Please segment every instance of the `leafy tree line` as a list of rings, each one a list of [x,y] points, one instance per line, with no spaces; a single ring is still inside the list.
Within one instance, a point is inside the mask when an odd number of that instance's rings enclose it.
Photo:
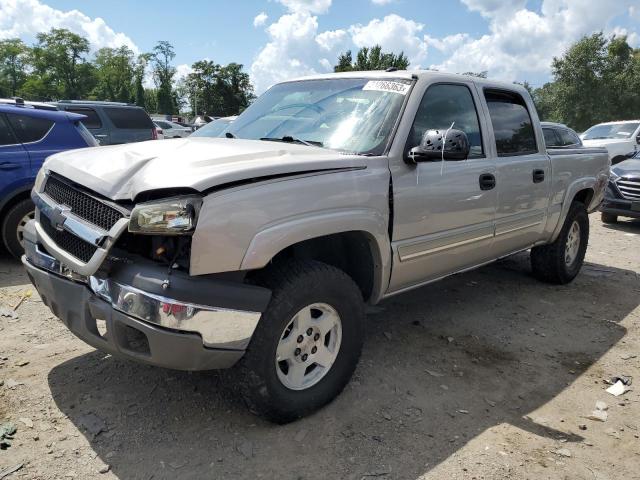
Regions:
[[[133,103],[143,107],[150,113],[175,114],[189,107],[192,115],[205,114],[216,116],[236,114],[248,106],[253,97],[253,87],[242,65],[234,63],[222,66],[210,61],[200,61],[193,64],[193,71],[186,79],[176,80],[176,69],[172,63],[175,57],[174,47],[168,42],[160,40],[151,52],[137,55],[128,47],[102,48],[90,56],[90,46],[87,39],[66,29],[52,29],[48,32],[38,34],[34,45],[29,46],[19,39],[0,40],[0,97],[18,96],[31,100],[49,101],[64,99],[81,99],[115,101]],[[153,80],[154,88],[145,88],[144,81],[149,74]]]

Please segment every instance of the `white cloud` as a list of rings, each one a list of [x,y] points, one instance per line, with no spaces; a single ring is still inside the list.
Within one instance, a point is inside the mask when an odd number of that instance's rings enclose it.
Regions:
[[[403,51],[414,67],[419,66],[420,62],[426,59],[427,53],[427,44],[421,36],[424,25],[392,13],[382,19],[373,19],[366,25],[352,25],[349,30],[352,36],[353,43],[358,47],[369,47],[377,44],[381,45],[384,51],[390,51],[396,53]]]
[[[331,51],[335,50],[340,47],[346,45],[349,39],[348,32],[342,29],[338,29],[340,30],[328,31],[323,32],[316,36],[315,40],[324,50]]]
[[[551,62],[554,56],[561,56],[568,47],[583,36],[602,30],[609,34],[622,31],[611,24],[620,16],[628,12],[634,0],[599,0],[595,2],[587,0],[543,0],[539,13],[525,9],[526,0],[463,0],[470,10],[477,11],[489,20],[489,33],[477,38],[466,37],[436,39],[428,37],[427,42],[439,51],[450,52],[450,58],[437,65],[431,65],[436,69],[455,72],[474,71],[488,71],[490,77],[508,80],[521,80],[533,76],[543,77],[549,75]],[[637,31],[626,31],[630,41],[637,41]],[[449,48],[455,43],[455,48]]]
[[[333,0],[276,0],[285,6],[290,12],[299,13],[303,13],[322,14],[327,13]]]
[[[264,12],[260,12],[254,19],[253,22],[253,26],[255,27],[259,27],[265,25],[268,19],[268,15]]]
[[[0,39],[16,37],[34,36],[38,33],[48,31],[52,28],[65,28],[75,33],[85,36],[90,43],[92,49],[96,50],[103,47],[117,47],[125,45],[131,48],[135,53],[139,53],[139,49],[131,39],[123,33],[114,31],[101,17],[91,18],[77,10],[62,11],[48,6],[37,0],[0,0]]]
[[[371,0],[372,3],[376,5],[380,5],[380,6],[389,4],[394,2],[396,0]]]

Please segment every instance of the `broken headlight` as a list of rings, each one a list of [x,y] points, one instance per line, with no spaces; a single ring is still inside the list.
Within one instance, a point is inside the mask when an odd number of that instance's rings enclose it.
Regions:
[[[155,201],[136,205],[132,211],[128,229],[131,233],[146,234],[179,235],[187,234],[191,234],[195,228],[198,213],[202,204],[202,197],[194,196],[186,196],[172,198],[160,201]]]

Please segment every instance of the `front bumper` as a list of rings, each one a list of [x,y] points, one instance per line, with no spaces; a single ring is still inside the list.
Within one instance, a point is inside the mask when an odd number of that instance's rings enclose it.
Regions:
[[[617,195],[613,192],[614,186],[609,185],[606,191],[604,200],[600,207],[600,211],[606,213],[619,216],[634,218],[640,218],[640,200],[629,200]]]
[[[270,298],[269,290],[233,282],[222,282],[176,275],[169,288],[164,289],[158,280],[167,274],[156,265],[130,264],[112,267],[107,275],[85,277],[69,270],[41,249],[32,220],[25,230],[25,254],[23,262],[30,279],[44,302],[52,311],[76,336],[94,347],[111,354],[162,367],[183,370],[206,370],[230,367],[240,359]],[[193,299],[202,299],[203,292],[197,292],[199,284],[218,289],[207,295],[212,300],[218,299],[222,307],[194,303]],[[249,306],[251,310],[232,309],[233,304]]]

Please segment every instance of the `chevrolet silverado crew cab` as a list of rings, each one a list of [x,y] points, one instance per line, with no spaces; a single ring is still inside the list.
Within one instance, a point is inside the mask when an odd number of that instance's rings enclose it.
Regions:
[[[43,301],[82,341],[114,355],[172,369],[201,370],[236,367],[234,383],[252,411],[279,423],[296,419],[331,401],[349,381],[358,361],[363,341],[364,306],[529,248],[534,276],[560,285],[572,281],[582,266],[589,235],[588,212],[598,208],[609,176],[609,159],[604,149],[546,150],[541,126],[529,95],[520,86],[437,72],[388,72],[354,72],[316,76],[277,84],[261,96],[216,138],[201,137],[96,148],[51,156],[39,173],[32,195],[37,208],[36,217],[26,225],[24,264]]]

